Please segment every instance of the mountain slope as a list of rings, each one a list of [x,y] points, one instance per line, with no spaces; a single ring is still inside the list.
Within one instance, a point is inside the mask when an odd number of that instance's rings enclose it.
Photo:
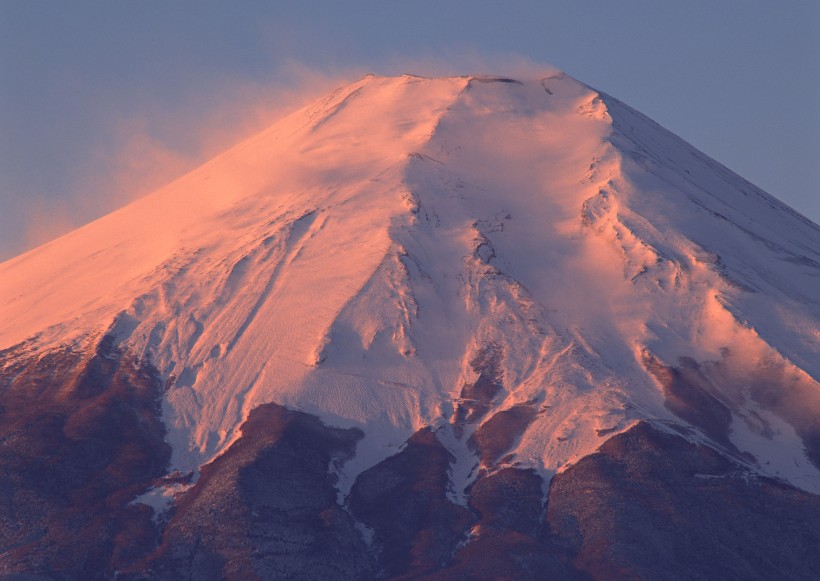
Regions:
[[[756,498],[776,496],[794,512],[790,494],[815,500],[820,487],[820,229],[617,100],[559,73],[540,79],[367,77],[312,104],[164,188],[60,239],[0,265],[0,367],[6,389],[25,400],[45,382],[62,414],[106,414],[99,385],[67,407],[60,394],[78,392],[85,383],[58,381],[72,369],[95,369],[104,384],[116,369],[129,370],[128,383],[161,386],[140,392],[140,410],[159,405],[171,459],[157,447],[157,462],[168,476],[136,484],[127,513],[149,503],[168,522],[153,558],[148,547],[126,567],[158,568],[173,577],[193,561],[177,553],[209,546],[208,566],[242,577],[260,549],[252,540],[227,550],[197,525],[216,496],[237,497],[226,522],[243,529],[259,518],[243,474],[249,469],[270,478],[304,461],[304,483],[328,479],[312,493],[334,540],[364,530],[356,548],[328,545],[357,555],[339,576],[434,574],[462,555],[468,571],[491,529],[497,547],[516,547],[556,574],[604,575],[586,545],[566,530],[551,541],[542,521],[524,526],[525,515],[503,504],[527,489],[521,501],[542,508],[541,482],[572,482],[607,454],[616,462],[633,462],[612,443],[638,438],[647,455],[664,446],[682,458],[698,457],[718,472],[688,473],[669,486],[701,487],[703,478],[759,478],[765,491],[726,487],[718,493]],[[269,409],[275,429],[246,422],[254,409]],[[415,478],[424,498],[384,483]],[[446,522],[413,520],[419,511],[450,514]],[[145,434],[155,434],[157,417],[140,411]],[[293,571],[277,560],[262,577]],[[8,426],[33,425],[4,409]],[[628,556],[623,575],[646,567]],[[48,368],[49,353],[70,363]],[[439,555],[425,539],[439,538]],[[42,400],[43,415],[58,409]]]

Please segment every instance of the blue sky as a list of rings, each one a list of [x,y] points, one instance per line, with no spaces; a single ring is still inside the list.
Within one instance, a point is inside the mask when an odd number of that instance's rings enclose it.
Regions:
[[[739,0],[673,2],[592,0],[495,2],[481,1],[240,2],[80,1],[0,0],[0,260],[96,217],[164,183],[266,125],[289,106],[366,72],[436,74],[501,73],[550,64],[632,105],[743,176],[819,223],[820,219],[820,2]]]

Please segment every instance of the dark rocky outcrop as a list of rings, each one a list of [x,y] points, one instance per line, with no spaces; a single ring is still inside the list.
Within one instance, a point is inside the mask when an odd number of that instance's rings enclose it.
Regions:
[[[111,336],[104,336],[88,354],[67,348],[38,357],[24,353],[24,346],[0,353],[0,489],[0,579],[19,573],[63,579],[109,579],[114,571],[154,550],[158,535],[152,519],[153,510],[130,502],[165,474],[171,451],[164,441],[165,429],[159,418],[162,385],[154,369],[120,352]]]
[[[709,447],[693,444],[676,435],[661,432],[644,423],[608,440],[597,453],[586,457],[551,481],[547,517],[554,543],[567,547],[575,556],[572,563],[596,579],[744,579],[814,579],[820,569],[820,496],[805,493],[779,482],[755,476]]]
[[[430,429],[426,428],[417,432],[409,439],[401,452],[383,461],[360,475],[352,488],[349,503],[354,515],[375,531],[375,540],[383,575],[390,577],[414,577],[436,571],[448,563],[457,544],[465,538],[467,530],[474,520],[470,511],[449,501],[447,497],[449,482],[448,470],[454,458],[442,445]]]
[[[454,458],[429,427],[414,433],[399,452],[358,475],[347,499],[339,499],[336,472],[354,453],[361,431],[328,427],[315,417],[270,403],[255,409],[242,427],[242,437],[203,469],[197,482],[179,498],[166,520],[156,521],[151,508],[131,501],[164,478],[170,455],[159,418],[161,382],[153,369],[122,352],[111,337],[103,337],[90,353],[65,349],[38,356],[26,355],[24,347],[0,354],[0,579],[120,580],[223,579],[579,579],[812,579],[820,569],[820,497],[750,473],[725,446],[702,446],[643,422],[611,438],[597,451],[554,477],[547,491],[536,471],[497,462],[531,420],[533,406],[517,406],[486,419],[472,436],[484,466],[466,493],[466,506],[452,502],[449,476]],[[465,390],[472,402],[491,402],[499,386],[498,367],[489,357],[480,363],[479,382]],[[697,373],[657,369],[682,391],[696,384]],[[722,415],[702,416],[697,409],[689,417],[722,439]],[[679,397],[682,414],[690,401],[700,407],[709,390]],[[482,410],[471,403],[468,416],[478,421]]]
[[[563,580],[586,579],[584,575],[575,570],[569,562],[570,554],[563,548],[552,543],[545,519],[543,481],[534,471],[507,467],[494,473],[481,475],[469,490],[469,506],[479,522],[472,530],[470,541],[459,548],[448,567],[428,578],[443,581],[453,579],[465,580],[486,579],[559,579]]]
[[[483,465],[488,466],[495,466],[505,453],[512,449],[535,418],[538,411],[533,403],[516,405],[496,413],[481,425],[471,436],[468,442],[471,447],[477,451]]]
[[[680,367],[664,366],[655,356],[644,354],[644,364],[649,372],[653,375],[663,388],[665,397],[665,407],[680,418],[699,428],[713,440],[739,455],[740,453],[730,441],[729,434],[732,421],[732,412],[716,396],[709,380],[703,375],[698,364],[690,358],[681,358]]]
[[[361,433],[357,430],[328,428],[313,416],[267,403],[253,410],[242,428],[243,436],[223,454],[204,467],[195,486],[182,496],[163,534],[163,541],[157,552],[121,579],[328,579],[367,579],[373,576],[373,564],[361,534],[356,531],[353,519],[338,503],[334,466],[352,455]]]
[[[501,364],[501,354],[499,348],[494,345],[488,345],[477,352],[470,362],[470,366],[478,376],[473,384],[465,384],[462,389],[458,406],[453,421],[458,432],[465,423],[477,423],[487,414],[496,395],[503,389]]]

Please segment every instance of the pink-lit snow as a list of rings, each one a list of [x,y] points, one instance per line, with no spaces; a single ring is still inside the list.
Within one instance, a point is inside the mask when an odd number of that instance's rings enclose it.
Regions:
[[[644,418],[661,427],[681,422],[664,405],[663,388],[644,363],[648,354],[673,367],[684,356],[700,363],[718,398],[733,411],[731,442],[755,457],[754,469],[820,493],[820,472],[808,460],[794,426],[820,416],[820,229],[620,102],[555,71],[536,79],[367,77],[299,111],[147,197],[0,266],[0,350],[32,338],[30,350],[69,344],[81,347],[108,330],[116,333],[122,346],[149,357],[168,383],[163,412],[176,470],[193,471],[231,445],[251,408],[270,401],[317,414],[332,425],[362,427],[366,435],[355,458],[342,468],[343,483],[396,450],[415,429],[431,424],[458,459],[452,478],[456,497],[468,482],[478,460],[465,444],[470,433],[455,434],[450,421],[463,385],[476,377],[468,362],[487,345],[502,354],[503,389],[496,409],[534,401],[540,411],[508,459],[550,475],[596,450],[605,439]],[[778,404],[760,407],[766,385],[782,386]],[[690,438],[708,441],[696,428]]]

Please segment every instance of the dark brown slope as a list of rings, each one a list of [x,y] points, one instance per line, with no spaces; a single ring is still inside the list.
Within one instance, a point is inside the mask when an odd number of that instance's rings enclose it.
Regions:
[[[150,508],[130,503],[164,475],[169,455],[159,417],[160,382],[151,367],[140,364],[105,337],[89,355],[66,350],[39,358],[25,355],[24,347],[3,353],[0,395],[0,579],[216,579],[813,579],[820,570],[820,497],[752,474],[725,455],[642,423],[606,442],[601,449],[553,478],[545,499],[543,480],[532,470],[493,467],[509,441],[501,422],[477,440],[485,466],[468,492],[467,507],[452,503],[448,496],[451,456],[429,428],[411,436],[400,452],[359,475],[346,502],[339,502],[335,469],[354,453],[361,432],[328,427],[312,416],[271,404],[255,409],[243,427],[243,436],[225,453],[204,468],[197,483],[181,497],[163,525],[154,522]]]
[[[153,511],[147,506],[130,504],[133,499],[166,473],[171,450],[164,442],[165,429],[159,418],[161,383],[152,367],[143,365],[118,350],[111,337],[103,337],[90,355],[65,349],[39,357],[24,355],[24,346],[0,353],[0,466],[0,578],[9,578],[12,573],[38,573],[54,579],[108,579],[120,563],[128,563],[154,549],[158,533],[152,521]]]
[[[679,436],[663,433],[644,423],[607,441],[597,453],[587,457],[553,479],[550,487],[547,517],[555,541],[567,547],[575,555],[573,563],[596,579],[816,579],[820,570],[820,497],[769,479],[758,478],[710,448],[693,445]]]
[[[326,427],[317,418],[273,404],[267,404],[255,409],[243,425],[243,435],[228,451],[203,468],[195,486],[182,497],[164,531],[161,545],[150,558],[132,567],[120,579],[195,579],[199,580],[300,579],[364,579],[373,577],[373,562],[363,539],[350,515],[337,502],[336,478],[331,469],[351,456],[362,434],[356,430],[345,430]]]

